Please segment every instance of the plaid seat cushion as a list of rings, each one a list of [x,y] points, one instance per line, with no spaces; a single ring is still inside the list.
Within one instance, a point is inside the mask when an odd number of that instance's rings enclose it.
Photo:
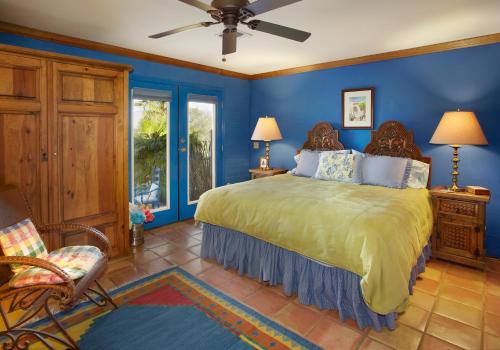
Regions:
[[[71,246],[61,248],[50,253],[45,260],[54,264],[60,268],[70,276],[74,280],[81,278],[87,274],[104,255],[97,247],[91,246]],[[32,285],[47,284],[57,284],[63,282],[61,278],[55,274],[47,270],[36,267],[31,267],[18,273],[10,280],[9,285],[14,288],[18,288]]]
[[[30,219],[24,219],[18,223],[8,227],[0,229],[0,244],[5,256],[21,256],[42,258],[46,258],[48,254],[44,243]],[[11,264],[12,271],[16,274],[27,268],[27,267],[20,264]]]

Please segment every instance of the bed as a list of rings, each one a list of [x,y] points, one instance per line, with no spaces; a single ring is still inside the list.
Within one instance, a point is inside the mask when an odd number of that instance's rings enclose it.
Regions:
[[[285,174],[217,188],[202,194],[194,219],[203,224],[202,258],[214,259],[225,267],[235,269],[241,274],[275,285],[281,284],[286,295],[297,294],[301,303],[324,309],[337,309],[342,320],[354,319],[360,328],[371,327],[379,331],[385,327],[393,330],[398,313],[405,310],[417,275],[425,269],[425,262],[430,254],[429,238],[432,228],[432,212],[428,189],[395,189],[377,186],[359,185],[312,179]],[[430,164],[431,159],[423,156],[413,141],[413,134],[397,121],[388,121],[372,134],[372,140],[365,148],[364,153],[410,158]],[[328,122],[318,123],[310,132],[302,149],[317,150],[340,150],[344,148],[338,138],[338,132]]]

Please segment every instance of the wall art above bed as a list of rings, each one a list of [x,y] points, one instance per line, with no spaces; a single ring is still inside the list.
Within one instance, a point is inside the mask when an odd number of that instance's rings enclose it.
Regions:
[[[374,104],[374,88],[370,87],[368,88],[363,88],[343,90],[342,93],[342,129],[373,129],[374,121],[373,122]]]

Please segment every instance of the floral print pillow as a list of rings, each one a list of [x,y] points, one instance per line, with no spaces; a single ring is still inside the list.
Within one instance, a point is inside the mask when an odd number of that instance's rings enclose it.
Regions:
[[[338,154],[325,152],[321,154],[318,167],[314,178],[325,180],[330,180],[344,182],[353,182],[354,168],[354,155],[350,154]]]

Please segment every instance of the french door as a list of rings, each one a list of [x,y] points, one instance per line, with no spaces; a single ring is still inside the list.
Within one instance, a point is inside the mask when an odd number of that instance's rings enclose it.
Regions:
[[[221,95],[219,91],[179,86],[156,82],[131,80],[130,117],[130,201],[137,205],[145,205],[151,208],[155,215],[155,220],[146,227],[151,228],[193,217],[198,200],[203,193],[220,184],[221,175],[220,108]]]

